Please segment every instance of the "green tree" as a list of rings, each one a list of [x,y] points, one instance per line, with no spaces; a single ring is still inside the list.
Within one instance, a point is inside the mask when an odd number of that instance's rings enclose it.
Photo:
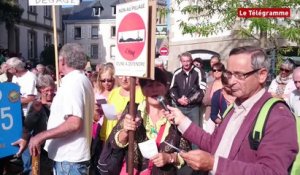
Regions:
[[[51,65],[55,67],[55,60],[54,45],[52,44],[48,46],[45,46],[43,51],[42,51],[40,55],[41,63],[44,65]]]
[[[9,52],[15,52],[14,37],[15,39],[15,24],[20,22],[22,13],[23,13],[23,9],[21,8],[16,0],[0,0],[0,23],[3,22],[5,23],[5,26],[7,30],[8,42],[8,48]]]
[[[195,4],[186,6],[179,10],[184,14],[189,15],[189,21],[180,20],[180,25],[183,34],[189,34],[202,36],[206,36],[227,30],[234,30],[243,37],[250,37],[258,41],[259,41],[261,47],[266,48],[271,44],[276,48],[278,45],[278,39],[283,38],[293,42],[300,43],[300,23],[299,19],[293,18],[239,18],[237,10],[239,8],[282,8],[286,7],[295,10],[299,10],[300,0],[226,0],[228,1],[220,0],[201,1],[199,0]],[[175,0],[178,6],[186,0]],[[212,18],[217,16],[217,20],[211,20]]]

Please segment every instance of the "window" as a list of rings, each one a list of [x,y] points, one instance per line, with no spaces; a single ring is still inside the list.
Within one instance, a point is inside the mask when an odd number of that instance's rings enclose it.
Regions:
[[[116,33],[116,27],[115,26],[111,26],[111,37],[115,37]]]
[[[115,60],[115,56],[116,50],[115,45],[111,45],[110,48],[110,55],[112,60]]]
[[[112,16],[115,16],[116,14],[116,6],[112,6]]]
[[[33,13],[36,14],[36,6],[28,6],[28,11],[29,13]]]
[[[49,18],[51,18],[51,6],[45,6],[44,9],[44,17]]]
[[[100,8],[96,7],[93,8],[94,16],[100,16],[101,10]]]
[[[36,52],[37,45],[37,41],[36,32],[34,31],[29,31],[28,34],[28,59],[35,59],[37,56],[37,50]]]
[[[47,34],[45,34],[44,37],[44,46],[50,46],[52,43],[51,35]]]
[[[75,27],[74,31],[75,29],[74,33],[75,32],[74,34],[74,38],[77,39],[81,39],[81,27]]]
[[[98,44],[92,44],[91,47],[91,58],[94,59],[98,59]]]
[[[98,26],[92,26],[91,31],[91,38],[98,38]]]

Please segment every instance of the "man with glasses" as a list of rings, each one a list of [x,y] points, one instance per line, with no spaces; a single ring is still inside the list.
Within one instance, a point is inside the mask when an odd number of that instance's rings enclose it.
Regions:
[[[265,83],[267,79],[269,65],[269,61],[266,55],[262,49],[250,46],[245,46],[232,49],[227,63],[227,70],[224,74],[228,79],[228,86],[232,89],[232,93],[236,98],[232,110],[228,113],[222,122],[212,135],[207,133],[193,123],[177,109],[170,107],[171,113],[165,112],[169,120],[174,120],[175,124],[178,124],[178,128],[188,140],[198,145],[201,150],[194,150],[179,154],[186,162],[191,167],[196,170],[208,171],[212,174],[232,175],[253,174],[288,174],[289,169],[298,151],[296,125],[294,117],[288,107],[282,102],[276,103],[268,112],[268,118],[264,130],[264,134],[256,150],[252,147],[250,133],[251,133],[259,111],[263,105],[272,96],[265,90]]]

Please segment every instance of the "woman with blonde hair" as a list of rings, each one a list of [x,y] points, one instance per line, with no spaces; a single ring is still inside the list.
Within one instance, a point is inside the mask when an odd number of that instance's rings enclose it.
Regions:
[[[104,118],[104,114],[101,105],[107,103],[107,99],[109,95],[109,94],[115,86],[115,76],[114,78],[115,71],[113,66],[104,64],[97,74],[92,75],[91,79],[93,83],[95,96],[95,108],[93,122],[92,137],[91,160],[91,171],[95,171],[96,169],[97,162],[101,151],[101,148],[102,144],[100,140],[100,132],[103,122]]]

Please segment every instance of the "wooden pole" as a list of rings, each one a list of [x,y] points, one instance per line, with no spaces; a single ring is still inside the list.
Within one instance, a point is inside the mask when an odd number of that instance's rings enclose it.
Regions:
[[[57,88],[59,85],[60,80],[59,75],[58,60],[58,47],[57,34],[56,19],[56,10],[54,5],[52,5],[52,12],[53,22],[52,20],[53,24],[53,29],[54,45],[55,60],[56,76]]]
[[[129,131],[129,138],[128,155],[128,173],[129,175],[133,175],[134,171],[133,172],[134,168],[133,164],[134,160],[134,138],[135,132],[133,131]],[[129,114],[134,117],[133,121],[135,118],[136,113],[135,108],[135,96],[136,78],[134,77],[130,77],[130,99],[129,110]]]
[[[38,156],[32,156],[32,175],[40,175],[40,155],[36,155]]]

